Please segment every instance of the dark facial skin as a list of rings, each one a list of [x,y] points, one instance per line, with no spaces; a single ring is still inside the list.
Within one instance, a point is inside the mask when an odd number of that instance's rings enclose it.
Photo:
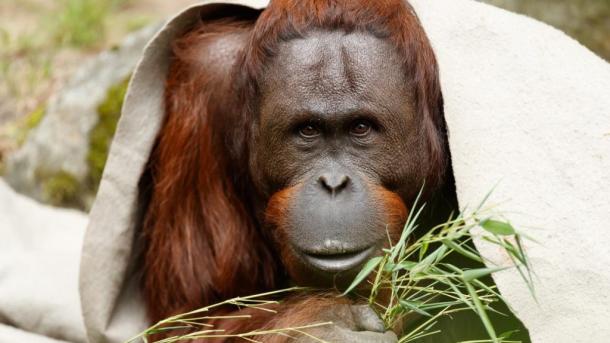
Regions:
[[[335,31],[312,31],[305,37],[284,42],[268,67],[260,85],[262,93],[258,116],[253,135],[250,169],[256,187],[266,200],[280,190],[293,189],[284,226],[273,230],[281,230],[282,245],[286,246],[282,255],[293,255],[289,268],[290,275],[301,283],[323,285],[343,274],[348,279],[387,242],[387,211],[382,190],[393,192],[406,203],[418,192],[425,178],[425,168],[420,168],[420,161],[427,159],[424,132],[414,102],[414,95],[398,54],[391,44],[368,33]]]

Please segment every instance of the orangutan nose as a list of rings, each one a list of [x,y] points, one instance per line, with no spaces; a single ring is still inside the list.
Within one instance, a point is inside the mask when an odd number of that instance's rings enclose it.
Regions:
[[[343,174],[335,173],[325,173],[319,177],[319,182],[324,190],[331,194],[332,197],[335,197],[337,195],[348,186],[350,179],[347,175]]]

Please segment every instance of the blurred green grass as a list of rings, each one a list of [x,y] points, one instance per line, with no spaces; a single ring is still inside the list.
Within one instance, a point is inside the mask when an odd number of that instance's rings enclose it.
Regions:
[[[130,4],[134,0],[111,0],[107,1],[93,0],[61,0],[59,6],[53,16],[53,20],[48,23],[53,40],[60,46],[67,45],[78,48],[88,48],[100,43],[105,37],[110,16],[115,12],[121,8]]]
[[[168,14],[166,8],[181,8],[186,0],[178,0],[166,5],[165,0],[0,0],[0,170],[4,157],[23,143],[24,138],[31,128],[28,122],[28,114],[45,107],[50,96],[58,91],[83,61],[105,49],[110,49],[119,44],[127,34],[161,19]]]
[[[118,44],[126,34],[151,23],[157,19],[139,8],[151,0],[2,0],[0,6],[0,103],[0,129],[3,124],[33,110],[42,104],[74,70],[79,65],[79,61],[90,55]]]

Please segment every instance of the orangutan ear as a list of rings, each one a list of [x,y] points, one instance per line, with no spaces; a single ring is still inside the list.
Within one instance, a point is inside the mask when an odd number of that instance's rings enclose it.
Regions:
[[[217,301],[274,287],[277,264],[252,215],[252,211],[235,180],[242,178],[234,173],[248,169],[246,165],[237,168],[228,159],[226,123],[241,115],[239,104],[233,97],[233,72],[244,46],[248,41],[253,22],[223,19],[200,25],[174,43],[174,59],[167,78],[165,95],[166,117],[150,161],[153,184],[151,200],[145,216],[143,230],[145,243],[143,292],[151,321],[156,321],[177,313],[201,307]]]

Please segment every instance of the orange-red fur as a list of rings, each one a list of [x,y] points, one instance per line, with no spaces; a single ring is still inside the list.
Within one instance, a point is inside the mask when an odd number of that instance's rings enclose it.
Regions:
[[[195,48],[188,43],[205,45],[214,38],[214,31],[236,30],[236,26],[224,24],[210,27],[203,26],[200,30],[187,36],[175,49],[178,60],[170,70],[166,94],[166,107],[167,117],[151,160],[154,188],[144,225],[144,233],[147,244],[145,260],[144,294],[151,319],[157,321],[176,313],[237,296],[274,288],[277,262],[258,229],[251,215],[237,194],[219,140],[220,132],[215,132],[212,126],[213,118],[220,110],[214,100],[223,96],[221,75],[217,75],[214,65],[201,64],[196,58],[199,50],[188,51]]]
[[[380,186],[370,186],[373,190],[373,195],[380,203],[385,215],[385,221],[386,227],[389,237],[393,245],[397,242],[400,236],[408,215],[408,210],[404,202],[399,195]]]
[[[292,199],[294,199],[294,194],[300,190],[301,185],[295,185],[284,189],[273,194],[266,207],[265,214],[265,220],[267,227],[274,231],[273,234],[275,241],[279,243],[277,249],[284,265],[287,270],[294,270],[295,266],[297,263],[296,257],[293,253],[290,244],[281,244],[287,241],[288,238],[286,234],[288,213],[292,204]]]

